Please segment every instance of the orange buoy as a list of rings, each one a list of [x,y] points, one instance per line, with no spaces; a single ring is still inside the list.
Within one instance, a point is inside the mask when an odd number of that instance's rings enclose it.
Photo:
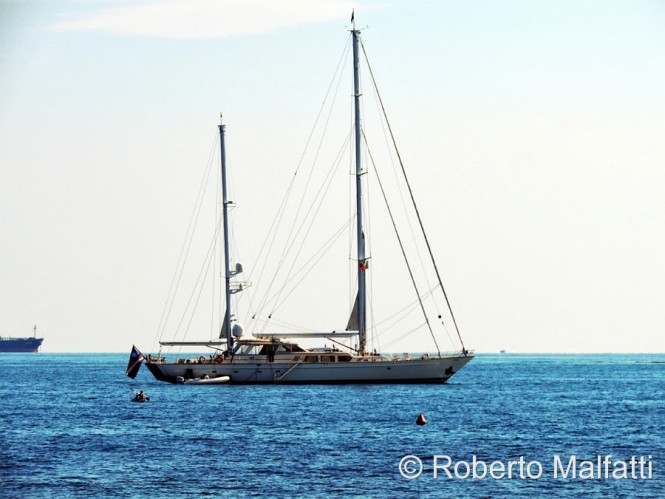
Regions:
[[[424,415],[421,413],[418,417],[416,421],[416,424],[420,426],[427,424],[427,421]]]

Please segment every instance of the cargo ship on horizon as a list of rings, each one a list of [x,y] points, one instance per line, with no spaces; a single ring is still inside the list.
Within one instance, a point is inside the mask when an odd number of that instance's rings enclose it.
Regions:
[[[37,338],[36,331],[37,327],[36,324],[33,328],[33,337],[25,337],[21,338],[0,336],[0,353],[29,353],[38,352],[44,338]]]

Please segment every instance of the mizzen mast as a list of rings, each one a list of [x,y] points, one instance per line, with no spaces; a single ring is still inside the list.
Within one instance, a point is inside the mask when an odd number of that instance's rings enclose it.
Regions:
[[[226,156],[225,151],[225,126],[221,121],[221,114],[219,128],[220,140],[222,190],[223,216],[224,264],[225,262],[225,303],[226,309],[223,323],[220,334],[220,338],[226,336],[227,346],[228,351],[231,352],[233,347],[233,340],[231,324],[231,285],[230,280],[232,276],[230,269],[228,212],[229,204],[227,193]]]

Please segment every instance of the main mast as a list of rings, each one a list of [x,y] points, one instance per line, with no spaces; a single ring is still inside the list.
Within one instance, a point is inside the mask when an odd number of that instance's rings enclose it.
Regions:
[[[222,192],[223,212],[223,229],[225,272],[225,301],[226,309],[220,337],[223,337],[225,332],[227,343],[227,350],[231,353],[233,346],[233,339],[231,327],[231,292],[230,281],[231,277],[229,255],[228,218],[228,208],[229,202],[227,196],[226,154],[225,153],[225,125],[220,122],[219,129],[220,137],[221,159]]]
[[[365,354],[366,348],[366,266],[364,232],[363,228],[362,191],[362,177],[364,173],[362,169],[361,154],[360,92],[359,79],[359,39],[360,31],[356,30],[354,16],[352,15],[354,90],[354,112],[355,144],[356,182],[357,244],[358,278],[358,320],[359,342],[359,355]]]

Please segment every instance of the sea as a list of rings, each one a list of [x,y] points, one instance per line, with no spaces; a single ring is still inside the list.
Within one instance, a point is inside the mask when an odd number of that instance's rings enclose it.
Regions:
[[[144,367],[134,381],[124,376],[129,354],[56,354],[0,354],[0,497],[65,497],[323,497],[332,496],[375,497],[665,497],[665,355],[479,355],[445,385],[183,386],[157,382]],[[132,395],[142,389],[151,399],[146,403],[133,403]],[[415,419],[423,413],[428,423],[419,427]]]

